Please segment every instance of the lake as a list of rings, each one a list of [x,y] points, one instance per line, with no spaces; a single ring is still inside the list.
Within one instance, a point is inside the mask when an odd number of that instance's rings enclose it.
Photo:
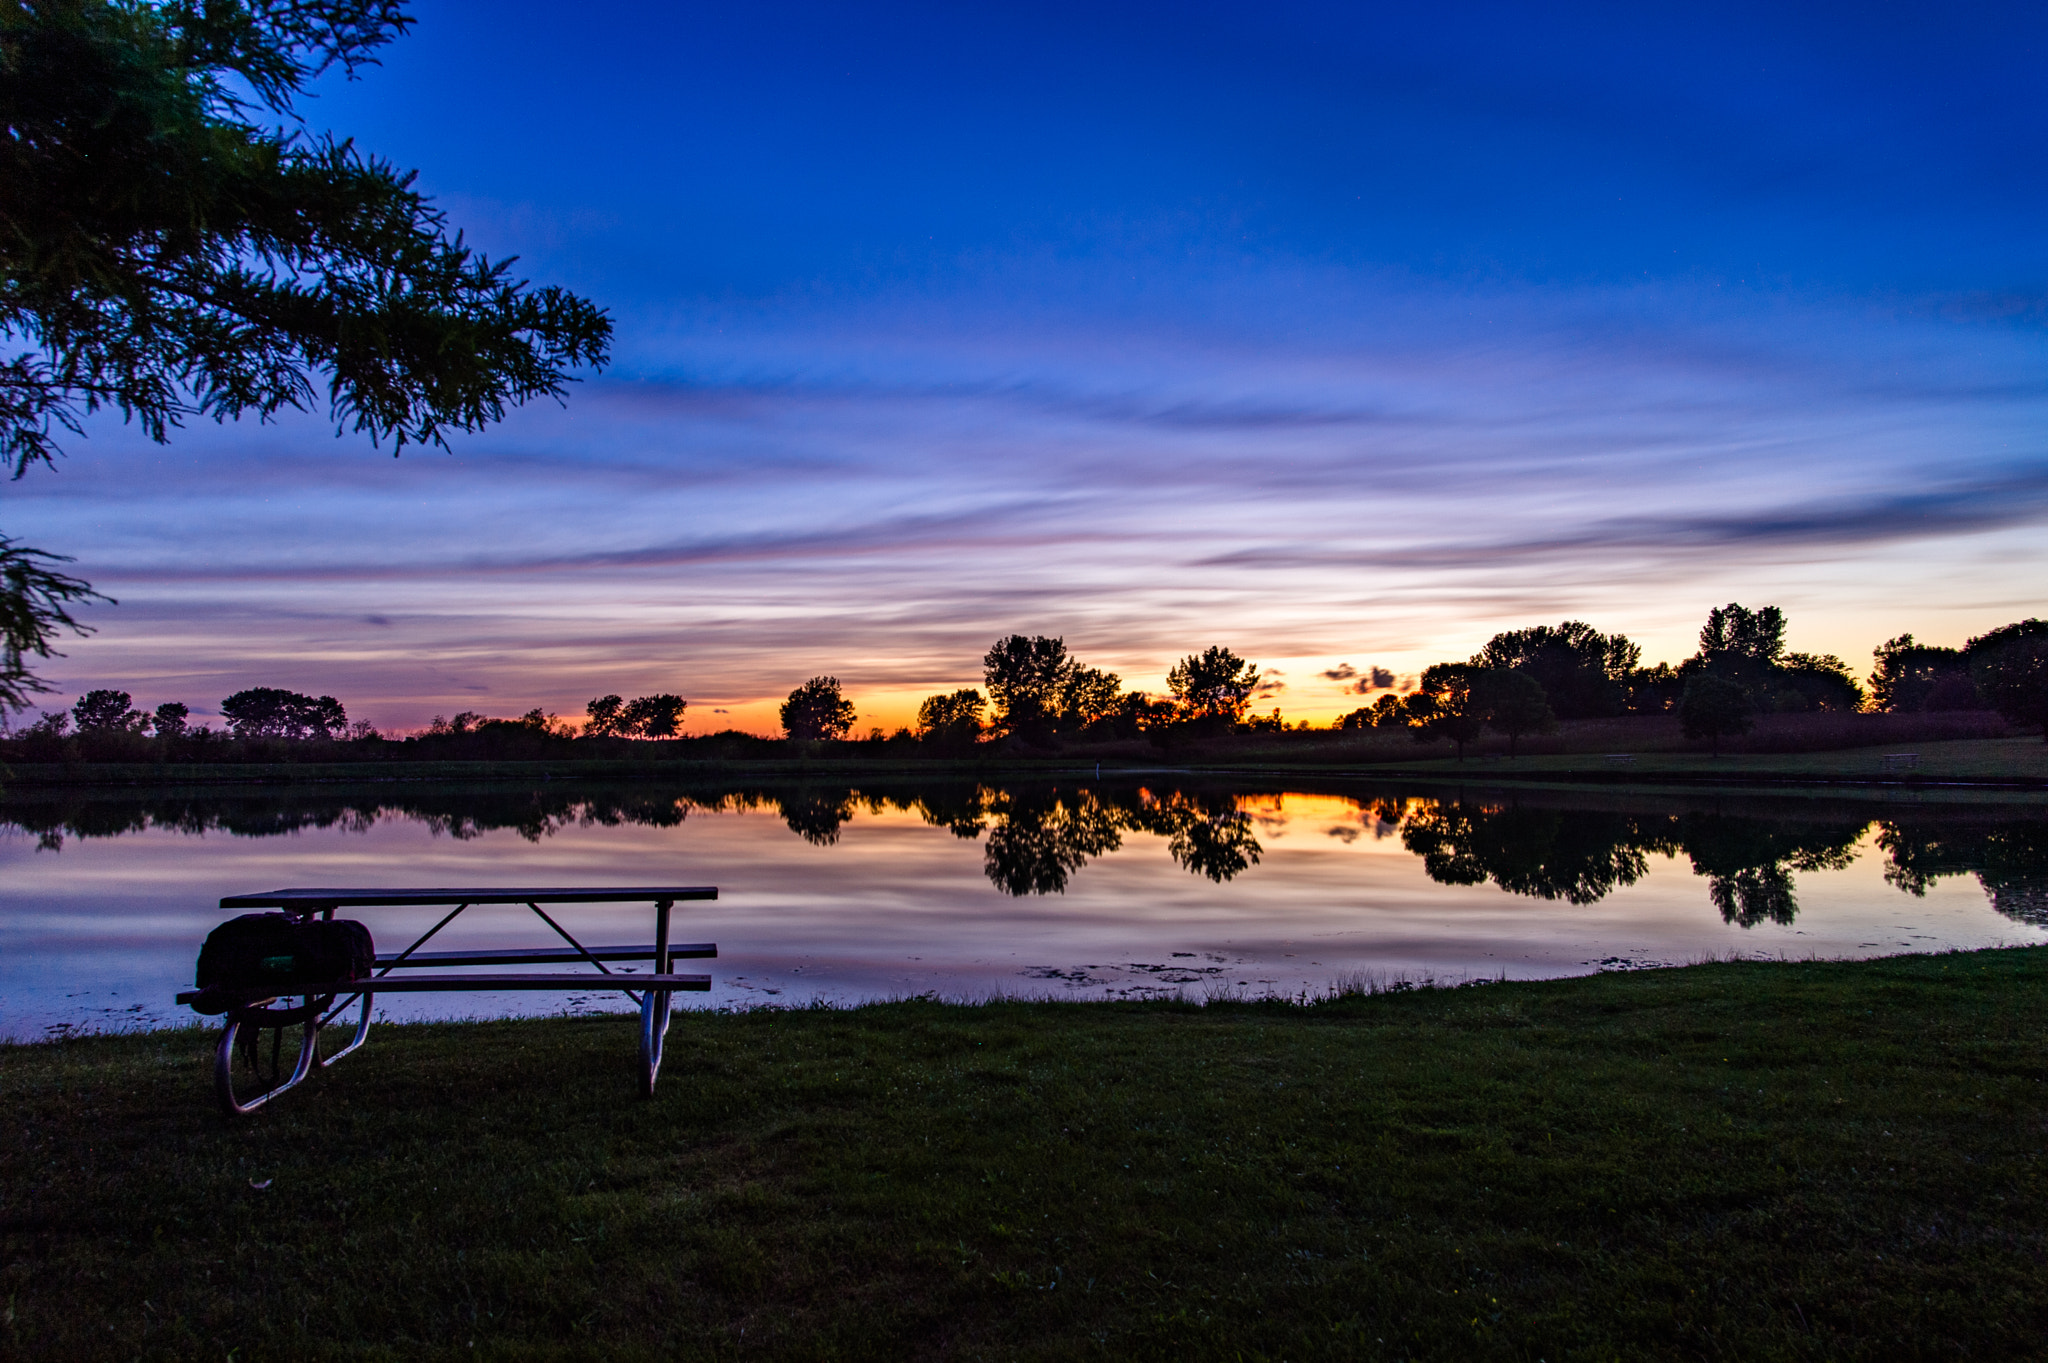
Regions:
[[[678,905],[677,938],[717,942],[713,993],[682,998],[690,1006],[741,1007],[908,996],[1106,998],[1320,993],[1346,981],[1531,978],[1739,956],[1849,958],[2042,941],[2048,926],[2048,807],[2037,801],[1923,797],[1915,802],[1731,790],[1694,794],[1364,784],[1151,774],[1093,782],[478,786],[406,784],[104,792],[14,790],[0,806],[0,1035],[14,1039],[189,1021],[172,1003],[225,896],[297,885],[718,885],[717,902]],[[623,997],[591,995],[397,996],[379,1007],[383,1017],[463,1016],[624,1008]],[[523,907],[468,910],[435,946],[552,944],[550,929]],[[649,941],[646,909],[587,907],[568,924],[585,942]],[[386,950],[402,946],[438,916],[424,910],[359,911]]]

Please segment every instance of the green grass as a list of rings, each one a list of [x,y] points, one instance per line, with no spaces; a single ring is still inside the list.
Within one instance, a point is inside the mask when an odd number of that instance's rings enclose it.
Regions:
[[[0,1051],[3,1350],[20,1358],[1506,1358],[2007,1358],[2042,1355],[2048,1335],[2047,948],[1842,964],[1743,964],[1340,999],[1315,1005],[903,1004],[683,1018],[658,1097],[635,1097],[630,1022],[596,1018],[383,1028],[369,1048],[252,1120],[230,1125],[211,1108],[204,1032],[89,1039]]]
[[[1594,777],[1603,781],[1636,782],[1666,777],[1709,778],[1718,781],[1772,780],[1906,784],[1961,782],[2040,784],[2048,781],[2048,744],[2035,735],[2019,737],[1900,743],[1817,752],[1725,753],[1717,758],[1705,752],[1636,751],[1627,764],[1610,763],[1604,753],[1535,754],[1509,758],[1499,753],[1470,753],[1462,763],[1448,757],[1390,763],[1369,769],[1373,776],[1416,774],[1525,778]],[[1902,751],[1919,754],[1916,767],[1886,767],[1885,756]]]

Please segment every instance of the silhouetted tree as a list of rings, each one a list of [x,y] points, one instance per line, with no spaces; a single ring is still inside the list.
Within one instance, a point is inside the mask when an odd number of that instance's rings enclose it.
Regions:
[[[1665,713],[1675,709],[1682,695],[1686,677],[1667,663],[1659,663],[1655,667],[1634,669],[1623,681],[1627,695],[1626,708],[1629,713],[1644,714]]]
[[[1833,655],[1787,653],[1773,669],[1766,684],[1772,698],[1772,708],[1781,711],[1810,711],[1854,712],[1861,708],[1865,699],[1862,687],[1843,660]]]
[[[1484,671],[1467,663],[1439,663],[1424,670],[1417,690],[1406,698],[1405,710],[1418,742],[1441,738],[1455,742],[1460,763],[1465,745],[1481,735],[1490,717],[1481,683]]]
[[[838,680],[830,675],[811,679],[790,693],[780,710],[780,721],[790,740],[806,742],[845,738],[857,718],[854,705],[843,698]]]
[[[1066,689],[1078,666],[1060,638],[1013,635],[998,641],[984,656],[984,679],[995,708],[994,724],[1009,733],[1034,738],[1047,736],[1057,723]]]
[[[963,688],[950,693],[930,695],[921,703],[917,716],[917,736],[924,741],[948,744],[973,743],[981,733],[985,699],[977,688]]]
[[[1784,651],[1785,617],[1780,607],[1768,606],[1754,611],[1732,602],[1728,606],[1712,608],[1700,633],[1698,658],[1708,665],[1722,664],[1724,673],[1734,674],[1768,669],[1778,663]]]
[[[1931,708],[1950,709],[1983,708],[1970,675],[1970,662],[1961,649],[1919,644],[1909,632],[1893,638],[1873,650],[1874,664],[1870,679],[1872,705],[1878,709],[1893,712],[1914,712]],[[1935,690],[1943,689],[1942,704],[1937,707],[1930,705]]]
[[[1096,725],[1116,714],[1123,694],[1121,680],[1116,674],[1076,663],[1066,679],[1059,696],[1060,728],[1070,731],[1081,731]]]
[[[1225,647],[1211,646],[1200,654],[1182,658],[1168,673],[1168,685],[1187,722],[1215,727],[1233,725],[1241,721],[1261,678],[1256,668]]]
[[[1099,724],[1099,728],[1118,738],[1133,738],[1148,736],[1157,741],[1172,728],[1177,711],[1172,700],[1154,697],[1142,692],[1126,692],[1119,696],[1115,710]]]
[[[591,699],[586,706],[587,720],[582,732],[585,737],[612,737],[621,735],[625,703],[622,695],[610,694]]]
[[[514,718],[487,718],[472,712],[463,712],[450,721],[437,721],[443,727],[429,731],[443,733],[471,733],[488,738],[520,740],[547,739],[570,736],[570,729],[540,707],[536,707]]]
[[[172,701],[156,706],[152,720],[155,734],[158,738],[173,739],[182,738],[187,732],[189,721],[189,709],[184,703]]]
[[[1627,701],[1625,682],[1640,664],[1641,648],[1622,635],[1605,636],[1582,621],[1566,621],[1557,626],[1537,626],[1498,634],[1470,661],[1476,666],[1491,669],[1512,669],[1537,681],[1556,716],[1570,720],[1619,714]]]
[[[130,694],[125,691],[103,689],[86,692],[71,708],[78,733],[139,733],[148,725],[149,717],[143,712],[132,708]]]
[[[599,308],[556,288],[533,289],[468,249],[405,174],[331,136],[308,137],[295,126],[294,99],[315,75],[337,65],[350,75],[411,23],[399,0],[36,1],[0,10],[0,332],[24,347],[0,359],[0,457],[20,473],[55,456],[58,430],[82,435],[87,414],[112,406],[161,443],[185,416],[229,417],[325,404],[336,423],[400,445],[490,424],[511,404],[563,393],[570,367],[605,362],[611,324]],[[27,574],[0,572],[0,687],[33,692],[23,658],[48,655],[49,637],[72,623],[63,608],[89,590],[8,543]]]
[[[678,695],[664,693],[637,698],[626,704],[619,713],[619,729],[622,734],[653,739],[672,738],[679,732],[687,702]]]
[[[1752,726],[1755,707],[1748,691],[1735,681],[1701,672],[1688,678],[1679,706],[1679,716],[1683,732],[1688,739],[1710,738],[1713,755],[1717,757],[1722,736],[1746,734]]]
[[[237,738],[326,739],[336,738],[348,727],[344,705],[332,696],[311,697],[277,688],[252,688],[232,694],[221,702],[221,712],[231,731]]]
[[[1556,728],[1556,720],[1542,686],[1531,673],[1505,668],[1489,668],[1482,673],[1480,683],[1488,725],[1509,738],[1511,758],[1516,755],[1519,737],[1524,733],[1544,733]]]
[[[2044,741],[2048,741],[2048,621],[2030,618],[1971,639],[1965,648],[1977,692],[2008,721],[2018,725],[2042,725]]]

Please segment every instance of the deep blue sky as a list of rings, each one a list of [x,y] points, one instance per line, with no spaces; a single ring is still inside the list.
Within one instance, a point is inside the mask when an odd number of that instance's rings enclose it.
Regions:
[[[207,707],[229,688],[267,682],[335,692],[387,725],[454,708],[575,710],[596,690],[682,689],[700,725],[767,722],[766,702],[815,672],[837,672],[873,717],[894,723],[923,692],[974,681],[986,643],[1011,629],[1065,634],[1083,655],[1154,688],[1174,656],[1219,641],[1281,670],[1290,715],[1328,715],[1359,702],[1318,672],[1464,656],[1496,628],[1581,615],[1676,659],[1713,603],[1784,604],[1795,646],[1852,658],[1901,630],[1946,642],[2041,609],[2048,488],[2048,10],[2032,7],[1101,6],[426,5],[416,30],[356,85],[327,81],[305,117],[409,168],[479,245],[613,309],[618,363],[571,398],[440,453],[390,460],[307,421],[260,430],[195,426],[167,453],[108,430],[8,494],[7,530],[69,553],[124,600],[52,675]]]

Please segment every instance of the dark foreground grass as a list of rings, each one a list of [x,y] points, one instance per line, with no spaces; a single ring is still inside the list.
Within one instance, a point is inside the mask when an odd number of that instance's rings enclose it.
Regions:
[[[658,1098],[635,1098],[629,1023],[610,1018],[385,1028],[369,1048],[253,1120],[230,1126],[210,1108],[204,1033],[80,1040],[0,1051],[5,1353],[36,1358],[1400,1358],[2006,1358],[2040,1355],[2048,1338],[2047,949],[1849,964],[1743,964],[1343,999],[1311,1007],[903,1003],[865,1008],[684,1017]]]

